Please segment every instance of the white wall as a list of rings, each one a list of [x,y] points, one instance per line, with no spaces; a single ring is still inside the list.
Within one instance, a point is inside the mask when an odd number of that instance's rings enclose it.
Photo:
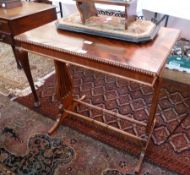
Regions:
[[[179,18],[171,16],[169,18],[167,27],[170,27],[180,29],[181,33],[181,37],[184,38],[189,39],[190,41],[190,20]],[[143,10],[143,13],[146,19],[151,20],[151,19],[154,15],[154,13],[146,10]],[[160,14],[159,16],[158,14],[158,19],[160,19],[163,15],[164,14]],[[164,26],[164,22],[165,22],[164,20],[163,23],[160,25]]]
[[[145,0],[138,0],[138,6],[137,11],[140,13],[145,12],[142,14],[145,14],[145,17],[150,18],[154,14],[150,12],[157,12],[161,14],[165,14],[170,15],[170,17],[168,23],[168,27],[171,27],[180,29],[182,37],[184,37],[188,39],[190,39],[190,29],[189,31],[190,25],[190,1],[188,0]]]

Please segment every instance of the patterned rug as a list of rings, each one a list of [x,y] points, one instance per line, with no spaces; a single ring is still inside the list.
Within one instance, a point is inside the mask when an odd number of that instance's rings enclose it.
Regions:
[[[60,127],[55,134],[50,137],[46,135],[48,130],[54,121],[23,106],[18,103],[10,101],[7,97],[0,95],[0,175],[44,175],[42,174],[49,175],[130,175],[134,171],[134,167],[136,164],[137,158],[130,155],[125,151],[120,150],[98,141],[80,133],[74,130],[69,127],[63,126]],[[144,161],[140,175],[177,175],[176,173],[167,171],[167,170],[160,167]]]
[[[7,167],[0,163],[0,175],[15,175],[15,173],[14,173],[7,168]]]
[[[149,147],[146,158],[150,161],[161,166],[181,174],[187,175],[190,171],[190,115],[188,111],[190,104],[190,87],[186,85],[174,82],[165,80],[161,92],[157,114],[156,113],[157,120],[156,127],[153,134],[152,141]],[[96,105],[142,121],[147,121],[148,111],[150,107],[152,94],[152,90],[148,87],[131,82],[125,81],[90,71],[72,66],[71,69],[74,86],[74,92],[76,97],[80,97],[85,93],[86,97],[85,101]],[[80,131],[86,134],[120,149],[129,151],[131,153],[136,155],[139,153],[139,149],[128,143],[122,138],[115,134],[106,132],[100,128],[95,128],[91,125],[78,120],[75,117],[71,116],[64,120],[64,124]],[[58,103],[55,99],[54,90],[54,77],[52,75],[38,91],[41,103],[41,108],[37,111],[55,119],[56,119]],[[90,110],[83,106],[77,108],[78,112],[86,115],[92,118],[110,125],[132,133],[139,136],[143,136],[145,129],[121,120],[116,120],[113,116],[109,116],[96,111]],[[31,94],[29,95],[18,99],[19,102],[33,109],[33,99]],[[184,116],[188,116],[186,119],[174,134],[166,141],[167,137],[173,129],[180,121]],[[119,172],[116,169],[113,173],[107,172],[105,174],[114,174],[123,175]]]
[[[27,154],[24,156],[17,156],[13,154],[12,154],[3,148],[0,148],[0,155],[1,159],[0,162],[7,167],[9,167],[10,170],[16,174],[21,175],[31,174],[32,175],[41,175],[54,174],[55,169],[57,168],[59,164],[68,164],[73,159],[74,155],[74,150],[63,143],[61,139],[59,138],[55,138],[53,139],[48,136],[44,135],[37,135],[31,138],[30,139],[28,145],[29,150]]]
[[[0,68],[0,93],[7,96],[11,94],[18,95],[23,95],[23,93],[27,93],[28,82],[25,75],[22,70],[17,69],[16,61],[15,60],[12,49],[9,45],[1,43],[0,44],[0,63],[1,61]],[[34,78],[35,83],[36,81],[36,86],[39,86],[43,84],[43,77],[45,76],[54,70],[53,63],[51,60],[47,59],[40,59],[43,57],[38,55],[29,53],[30,63],[31,70]]]

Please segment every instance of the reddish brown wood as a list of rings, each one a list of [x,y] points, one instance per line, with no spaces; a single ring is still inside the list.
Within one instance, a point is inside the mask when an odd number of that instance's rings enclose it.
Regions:
[[[63,109],[68,109],[72,110],[74,109],[72,91],[72,85],[71,78],[69,72],[68,66],[63,62],[58,61],[54,61],[55,68],[56,74],[56,96],[59,100],[61,103],[61,105],[59,107],[59,112],[58,117],[56,121],[53,126],[52,126],[48,132],[50,135],[54,133],[55,131],[60,125],[64,119],[65,118],[69,115],[68,114],[63,112],[65,110]]]
[[[20,69],[22,68],[22,65],[20,60],[23,58],[19,59],[16,58],[21,57],[21,53],[20,55],[16,49],[15,45],[11,44],[12,49],[14,56],[16,59],[15,59],[17,64],[17,68]],[[27,55],[26,55],[27,57],[29,56]],[[33,81],[32,80],[32,82],[33,82]]]
[[[67,97],[68,96],[72,95],[72,84],[70,74],[68,68],[68,67],[65,63],[58,61],[54,61],[55,68],[56,72],[56,95],[59,100],[63,100],[62,99]],[[70,104],[65,104],[64,107],[70,106]]]
[[[62,31],[56,31],[54,23],[50,23],[39,28],[25,33],[16,37],[17,43],[19,46],[27,50],[42,54],[42,55],[49,56],[55,61],[57,85],[57,93],[60,100],[63,105],[64,113],[60,114],[58,120],[48,133],[53,133],[62,122],[65,117],[69,114],[75,115],[81,119],[93,123],[98,126],[106,128],[108,130],[116,132],[122,135],[123,134],[130,138],[135,142],[140,143],[142,150],[138,164],[136,168],[136,172],[139,172],[152,134],[155,123],[155,113],[158,101],[160,88],[160,78],[169,53],[179,36],[179,30],[167,28],[161,28],[155,40],[144,44],[136,44],[119,41],[98,37],[89,36],[85,35]],[[154,89],[154,93],[147,125],[145,126],[146,132],[146,138],[144,139],[140,138],[116,129],[79,114],[74,113],[73,108],[77,104],[73,102],[80,102],[72,98],[72,85],[66,64],[67,63],[105,73],[109,75],[113,75],[119,78],[129,79],[136,82],[140,82],[150,86]]]
[[[159,97],[161,84],[161,79],[163,78],[159,77],[158,77],[155,83],[153,89],[154,87],[154,91],[151,105],[149,116],[147,123],[146,132],[147,137],[151,131],[151,127],[154,120],[155,120],[155,116],[157,109]]]
[[[148,135],[147,134],[147,139],[145,144],[143,148],[142,146],[142,148],[139,159],[136,166],[134,171],[136,175],[137,174],[138,175],[140,172],[144,158],[145,158],[145,155],[149,145],[153,132],[156,122],[156,120],[155,118],[150,128],[150,131]]]
[[[15,54],[15,50],[14,51],[15,45],[14,40],[14,36],[20,34],[24,32],[40,26],[56,19],[56,12],[55,7],[51,6],[51,5],[35,3],[23,2],[21,7],[12,8],[10,9],[6,9],[0,8],[0,42],[3,42],[11,45]],[[19,58],[15,55],[16,63],[17,61],[18,68],[21,68],[21,65],[19,63]]]
[[[125,120],[126,120],[135,124],[138,125],[146,127],[146,123],[145,123],[141,121],[139,121],[135,119],[119,114],[112,111],[101,108],[102,107],[95,106],[91,104],[84,102],[80,100],[74,99],[74,102],[78,102],[76,103],[81,104],[90,108],[94,109],[98,111],[100,111],[105,114],[110,114],[108,115],[116,116],[117,114],[117,118],[119,118]]]
[[[156,76],[160,75],[161,71],[165,64],[168,55],[179,35],[179,31],[175,29],[167,28],[162,28],[159,32],[157,37],[152,41],[143,44],[139,44],[131,43],[115,40],[99,37],[95,37],[87,35],[70,32],[56,30],[54,22],[43,26],[38,28],[38,29],[27,32],[23,35],[16,38],[22,41],[17,43],[23,47],[29,50],[46,55],[51,56],[60,61],[79,65],[90,69],[94,69],[98,71],[108,72],[109,74],[132,79],[143,83],[144,82],[151,85],[155,80]]]
[[[146,140],[132,134],[124,131],[117,128],[101,122],[91,118],[87,117],[85,117],[85,116],[67,109],[65,109],[64,112],[73,116],[77,117],[82,120],[88,123],[88,124],[93,123],[93,125],[97,127],[101,127],[101,129],[106,129],[104,130],[118,133],[123,136],[129,141],[130,141],[136,144],[137,145],[145,144],[146,142]]]
[[[16,57],[18,57],[22,67],[23,67],[24,73],[25,71],[26,76],[31,88],[34,98],[34,105],[35,107],[39,107],[40,105],[40,104],[35,88],[33,81],[33,79],[31,73],[29,62],[28,57],[28,53],[25,51],[19,49],[15,47],[14,49],[14,53]]]
[[[48,134],[51,135],[53,134],[56,129],[57,131],[58,126],[59,127],[63,120],[65,118],[69,115],[68,114],[64,113],[64,108],[62,104],[60,104],[59,109],[59,110],[58,114],[57,119],[53,126],[49,129]]]
[[[60,100],[62,103],[59,108],[59,112],[58,117],[56,121],[53,126],[49,129],[48,134],[50,135],[54,133],[57,129],[63,122],[64,119],[69,116],[69,113],[65,112],[65,110],[73,111],[76,106],[78,103],[73,101],[73,99],[72,94],[69,94],[69,95],[65,97],[64,95],[63,99]],[[86,96],[82,96],[80,100],[83,100],[85,97]],[[59,82],[65,84],[64,80],[63,82]]]

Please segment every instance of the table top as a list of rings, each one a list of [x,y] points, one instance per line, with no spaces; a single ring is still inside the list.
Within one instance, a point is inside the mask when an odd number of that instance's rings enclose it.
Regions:
[[[14,8],[7,9],[1,8],[0,9],[0,18],[7,20],[11,20],[19,18],[30,15],[35,13],[39,13],[39,12],[53,8],[55,8],[54,6],[47,4],[42,3],[26,2],[22,2],[22,6]]]
[[[159,76],[169,54],[172,48],[179,36],[180,31],[176,29],[166,28],[161,28],[159,32],[157,37],[152,41],[142,44],[138,44],[132,43],[100,37],[95,37],[83,34],[79,34],[71,32],[67,32],[62,30],[57,30],[54,22],[48,24],[27,32],[23,34],[17,36],[15,39],[21,43],[21,47],[24,47],[24,43],[26,43],[48,49],[54,51],[65,53],[75,56],[80,56],[83,60],[82,64],[87,65],[86,61],[90,60],[99,65],[99,66],[106,65],[110,66],[110,70],[115,67],[126,70],[130,70],[137,74],[141,74],[155,76]],[[73,61],[73,57],[71,61]],[[77,58],[75,61],[77,62]]]

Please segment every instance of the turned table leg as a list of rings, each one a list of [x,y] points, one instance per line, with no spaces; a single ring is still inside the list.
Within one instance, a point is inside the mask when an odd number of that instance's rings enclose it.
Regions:
[[[141,167],[143,161],[149,144],[151,139],[151,135],[152,136],[156,121],[155,114],[156,114],[159,98],[161,83],[161,79],[162,78],[158,77],[155,83],[153,89],[154,87],[154,90],[152,100],[152,104],[150,110],[150,115],[149,113],[146,129],[146,143],[142,149],[138,163],[135,169],[135,174],[139,174]]]
[[[159,99],[160,91],[161,86],[162,78],[158,77],[153,88],[154,88],[154,89],[151,105],[150,112],[148,118],[146,130],[146,135],[148,136],[151,131],[151,128],[153,124],[155,117],[155,116],[157,109]]]
[[[40,105],[39,99],[37,94],[35,88],[31,72],[28,58],[28,53],[25,51],[21,50],[17,48],[15,48],[15,54],[18,59],[19,63],[20,61],[21,67],[22,67],[24,71],[28,81],[34,97],[34,105],[35,107],[39,107]]]

